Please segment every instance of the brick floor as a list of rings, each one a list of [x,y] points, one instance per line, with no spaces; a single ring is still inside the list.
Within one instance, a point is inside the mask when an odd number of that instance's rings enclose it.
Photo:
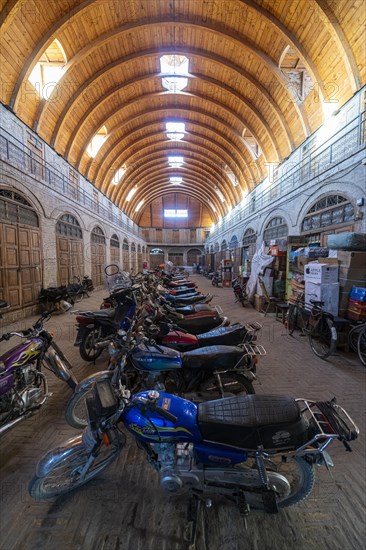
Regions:
[[[213,288],[207,279],[196,276],[200,290],[215,292],[214,304],[219,304],[232,322],[255,320],[263,325],[260,338],[268,353],[261,359],[258,370],[259,380],[255,385],[257,393],[289,394],[299,397],[330,399],[335,395],[361,428],[361,437],[352,445],[353,453],[346,453],[340,443],[333,444],[330,451],[335,464],[332,480],[325,468],[317,468],[318,481],[311,497],[300,505],[272,517],[253,511],[249,518],[246,532],[237,510],[227,502],[215,502],[211,510],[205,510],[200,523],[197,550],[245,550],[313,550],[361,550],[366,539],[365,524],[365,369],[353,354],[340,353],[324,362],[313,355],[306,339],[289,337],[283,325],[275,320],[273,314],[266,317],[252,309],[236,304],[231,289]],[[49,502],[35,502],[28,496],[27,485],[33,475],[38,458],[48,449],[79,432],[67,426],[63,417],[65,405],[71,393],[67,386],[49,375],[50,385],[53,395],[39,414],[21,424],[1,439],[1,499],[0,550],[113,550],[138,549],[179,550],[187,548],[183,536],[186,499],[168,497],[159,488],[156,474],[147,464],[142,454],[131,440],[116,462],[95,480],[74,494]],[[53,317],[49,323],[59,344],[73,365],[78,380],[104,367],[107,357],[103,354],[94,365],[86,365],[79,356],[78,349],[73,347],[74,319],[69,313]],[[92,297],[78,305],[82,309],[97,309],[104,293],[98,290]],[[17,323],[16,328],[28,327],[34,318]],[[2,352],[15,343],[15,339],[1,348]]]

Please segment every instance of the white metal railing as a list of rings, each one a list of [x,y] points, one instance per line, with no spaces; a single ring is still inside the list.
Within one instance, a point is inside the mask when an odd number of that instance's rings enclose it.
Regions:
[[[77,186],[64,174],[53,165],[36,154],[25,145],[13,137],[11,140],[6,137],[8,133],[4,128],[0,127],[0,158],[17,168],[36,177],[41,183],[54,191],[58,192],[77,204],[78,206],[82,205],[87,209],[93,212],[103,219],[107,219],[120,228],[141,238],[141,233],[138,227],[132,221],[126,222],[120,219],[118,215],[102,204],[91,194]],[[105,197],[98,189],[98,197]],[[114,204],[108,199],[107,199],[112,206]]]
[[[366,111],[363,111],[328,140],[329,145],[323,144],[316,149],[308,156],[295,165],[284,174],[268,189],[259,193],[256,188],[248,195],[246,205],[235,209],[231,215],[224,218],[218,227],[213,230],[204,242],[207,243],[238,223],[263,209],[279,199],[289,196],[291,192],[296,191],[314,178],[318,177],[359,151],[365,148],[366,138]],[[256,199],[251,200],[251,194]]]

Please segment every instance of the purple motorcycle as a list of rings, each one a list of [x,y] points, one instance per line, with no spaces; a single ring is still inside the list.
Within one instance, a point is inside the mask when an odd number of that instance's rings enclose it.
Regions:
[[[48,390],[47,378],[41,370],[43,367],[51,371],[60,379],[65,381],[73,390],[77,384],[77,380],[70,371],[71,366],[60,349],[54,341],[52,334],[45,329],[43,325],[51,316],[49,312],[45,312],[39,320],[30,329],[20,332],[12,332],[2,335],[0,341],[8,340],[15,335],[27,340],[0,356],[0,436],[22,421],[36,413],[46,402],[51,395]],[[7,307],[6,302],[0,301],[0,315]]]

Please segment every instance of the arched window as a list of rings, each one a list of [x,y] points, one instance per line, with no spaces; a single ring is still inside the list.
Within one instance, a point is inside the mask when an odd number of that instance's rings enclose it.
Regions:
[[[97,226],[92,230],[91,237],[91,242],[95,244],[105,244],[106,241],[103,230],[98,226]]]
[[[73,215],[69,214],[63,214],[58,220],[56,224],[56,234],[61,236],[73,238],[78,239],[82,239],[82,231],[79,223],[77,219]]]
[[[263,238],[267,246],[268,246],[271,240],[281,238],[287,237],[288,233],[288,227],[285,221],[282,217],[273,217],[267,225],[265,231],[264,229]]]
[[[221,250],[222,252],[227,250],[227,244],[226,240],[223,240],[223,241],[221,245]]]
[[[39,219],[37,214],[34,209],[24,197],[13,191],[4,189],[0,189],[0,219],[5,222],[5,221],[37,227],[39,227]]]
[[[330,234],[340,227],[352,231],[352,225],[355,219],[355,214],[353,205],[345,196],[339,195],[329,195],[320,199],[312,206],[304,217],[301,228],[301,232],[306,236],[305,238],[307,242],[322,242],[322,234],[326,233]]]
[[[119,244],[120,244],[118,236],[115,234],[113,234],[110,239],[110,243],[111,247],[119,248]]]
[[[129,249],[128,241],[125,238],[123,241],[123,250],[128,251]]]
[[[255,231],[251,228],[247,228],[244,234],[242,241],[243,248],[242,249],[242,264],[244,272],[251,272],[251,261],[256,249],[256,244],[257,236]]]

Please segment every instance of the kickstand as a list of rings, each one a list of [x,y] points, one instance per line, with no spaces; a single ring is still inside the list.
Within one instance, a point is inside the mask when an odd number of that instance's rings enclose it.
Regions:
[[[189,544],[189,550],[195,550],[196,539],[197,533],[197,526],[200,512],[201,508],[201,500],[198,496],[194,495],[190,497],[188,507],[188,513],[186,529],[186,537],[185,537]]]
[[[239,509],[240,516],[243,518],[245,529],[247,529],[247,522],[246,518],[247,518],[250,512],[250,508],[246,501],[246,499],[245,494],[243,490],[239,488],[237,496],[237,505]]]

